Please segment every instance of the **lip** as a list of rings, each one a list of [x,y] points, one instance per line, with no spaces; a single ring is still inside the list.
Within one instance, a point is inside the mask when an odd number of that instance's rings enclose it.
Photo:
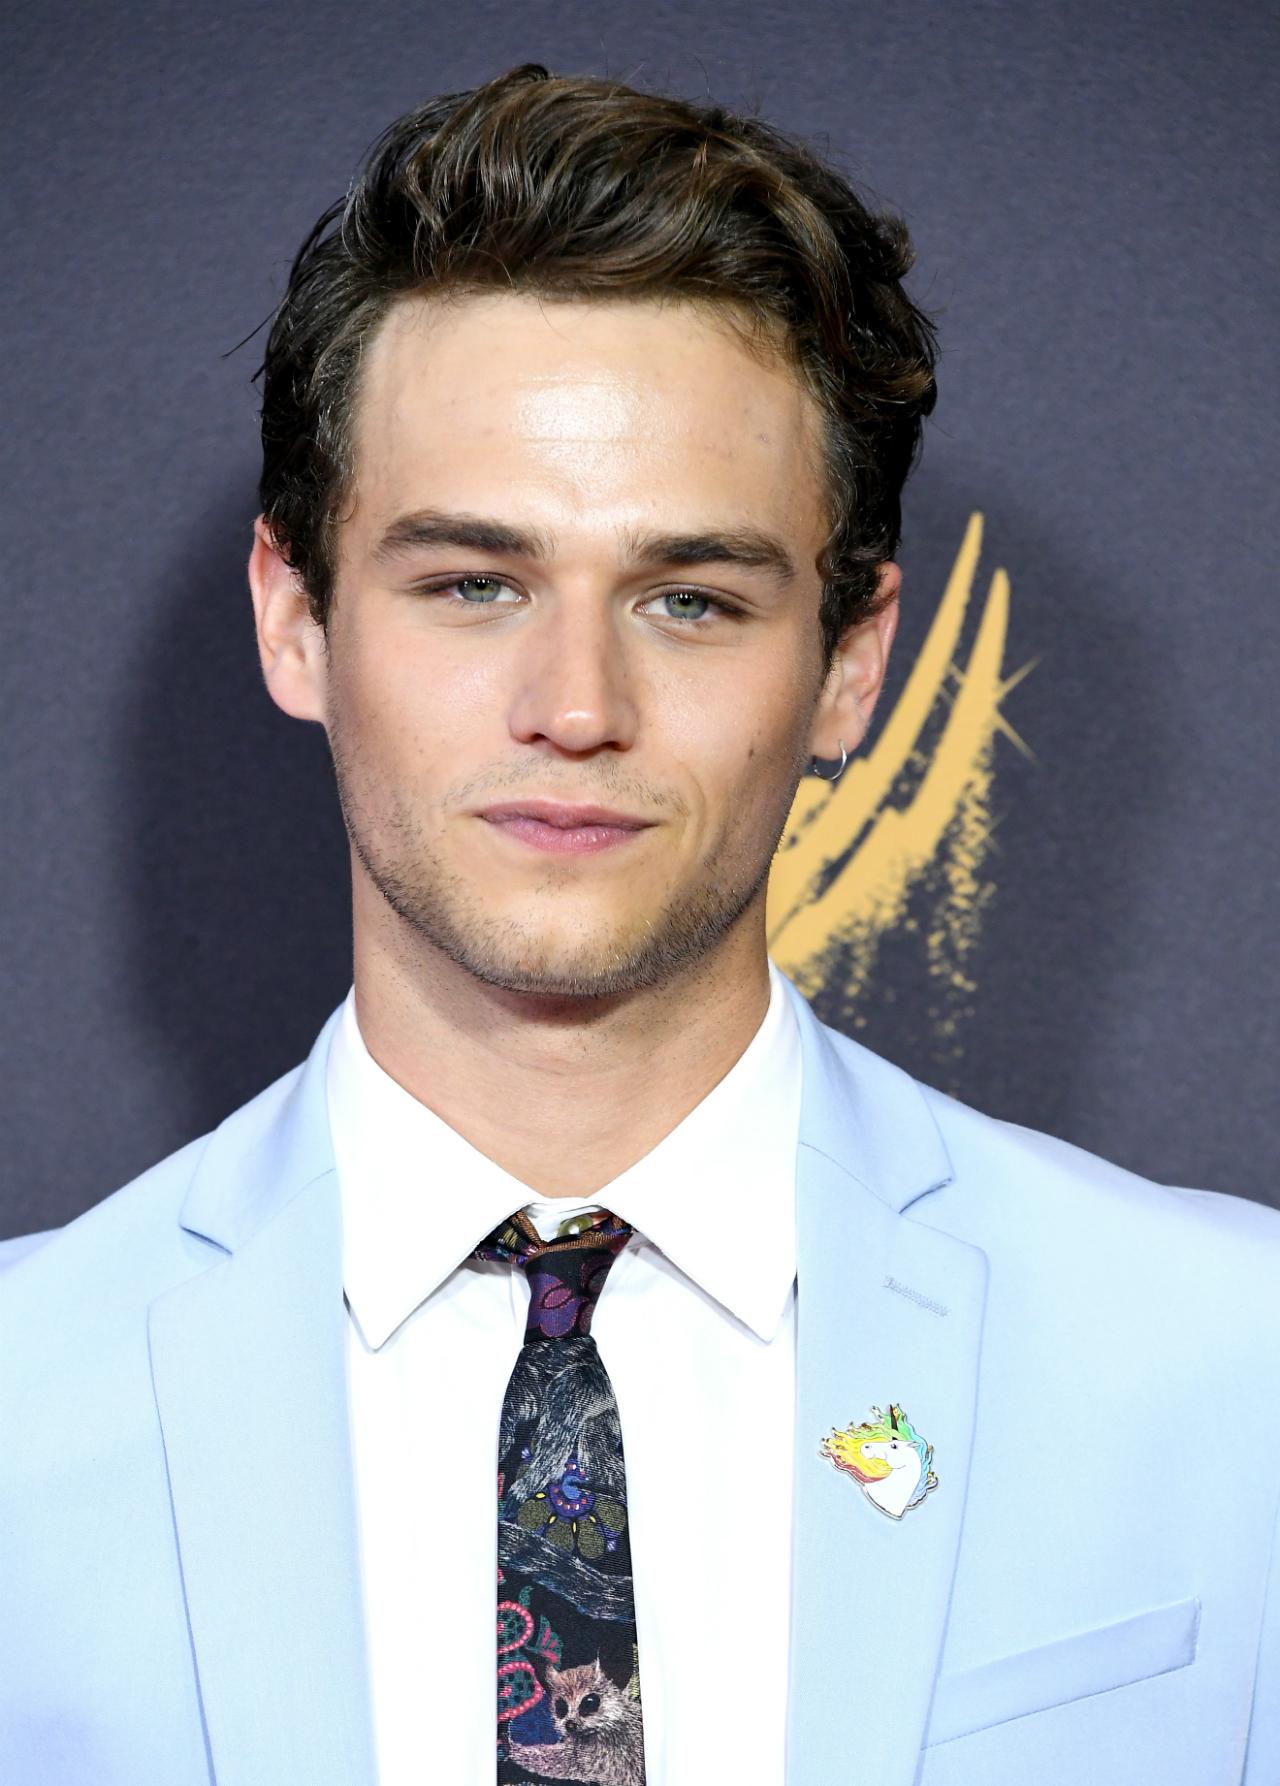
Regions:
[[[499,803],[477,814],[504,836],[520,846],[562,856],[595,854],[625,846],[656,822],[596,805],[577,805],[538,799]]]
[[[498,823],[519,819],[530,819],[559,829],[570,830],[599,826],[615,829],[636,830],[648,827],[653,821],[595,805],[574,805],[539,799],[499,803],[482,810],[479,816],[491,822]]]

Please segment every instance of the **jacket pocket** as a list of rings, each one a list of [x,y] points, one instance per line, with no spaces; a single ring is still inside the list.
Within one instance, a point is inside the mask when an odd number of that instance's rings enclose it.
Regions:
[[[937,1745],[1019,1717],[1150,1678],[1191,1664],[1196,1654],[1200,1609],[1199,1599],[1188,1599],[1121,1620],[940,1678],[936,1688],[925,1746]]]

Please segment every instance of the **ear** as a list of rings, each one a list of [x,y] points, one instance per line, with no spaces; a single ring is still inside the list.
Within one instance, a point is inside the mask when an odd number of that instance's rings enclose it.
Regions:
[[[611,1683],[620,1692],[624,1691],[631,1677],[632,1671],[631,1659],[615,1651],[611,1648],[609,1654],[603,1657],[598,1654],[595,1663],[596,1667]]]
[[[301,581],[280,552],[262,516],[258,517],[247,571],[254,605],[259,656],[268,691],[280,709],[294,717],[324,723],[327,663],[326,642],[322,628],[312,619]]]
[[[839,759],[842,744],[850,756],[865,736],[883,683],[899,617],[900,566],[890,560],[880,564],[876,613],[848,628],[839,642],[814,715],[810,746],[812,756],[822,760]]]

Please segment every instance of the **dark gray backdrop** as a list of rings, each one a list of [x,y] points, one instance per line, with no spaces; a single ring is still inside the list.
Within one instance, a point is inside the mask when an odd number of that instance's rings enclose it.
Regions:
[[[1269,203],[1279,101],[1276,19],[1252,4],[1016,4],[620,5],[247,4],[87,7],[55,0],[5,23],[5,624],[4,1157],[0,1234],[64,1222],[220,1117],[302,1056],[349,981],[347,858],[320,732],[279,716],[260,687],[243,566],[254,508],[256,344],[223,357],[273,306],[296,243],[386,121],[430,92],[472,84],[526,58],[752,106],[829,150],[909,219],[920,251],[913,287],[942,327],[941,401],[906,506],[906,613],[890,700],[929,618],[972,508],[988,517],[984,572],[1002,563],[1014,582],[1010,664],[1040,659],[1006,707],[1036,759],[998,748],[996,900],[986,920],[963,1056],[943,1074],[925,1021],[918,954],[887,948],[862,1040],[990,1112],[1060,1134],[1149,1175],[1277,1201],[1275,813],[1278,632],[1274,569],[1275,233]]]

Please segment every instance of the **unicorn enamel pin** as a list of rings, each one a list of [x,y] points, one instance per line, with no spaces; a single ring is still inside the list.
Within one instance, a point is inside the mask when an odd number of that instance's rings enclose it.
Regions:
[[[890,1403],[886,1414],[878,1407],[871,1407],[871,1420],[845,1430],[835,1429],[822,1443],[819,1455],[828,1458],[837,1469],[850,1474],[860,1484],[866,1497],[882,1512],[897,1520],[909,1508],[918,1505],[939,1482],[931,1467],[934,1449],[913,1428],[900,1407]]]

